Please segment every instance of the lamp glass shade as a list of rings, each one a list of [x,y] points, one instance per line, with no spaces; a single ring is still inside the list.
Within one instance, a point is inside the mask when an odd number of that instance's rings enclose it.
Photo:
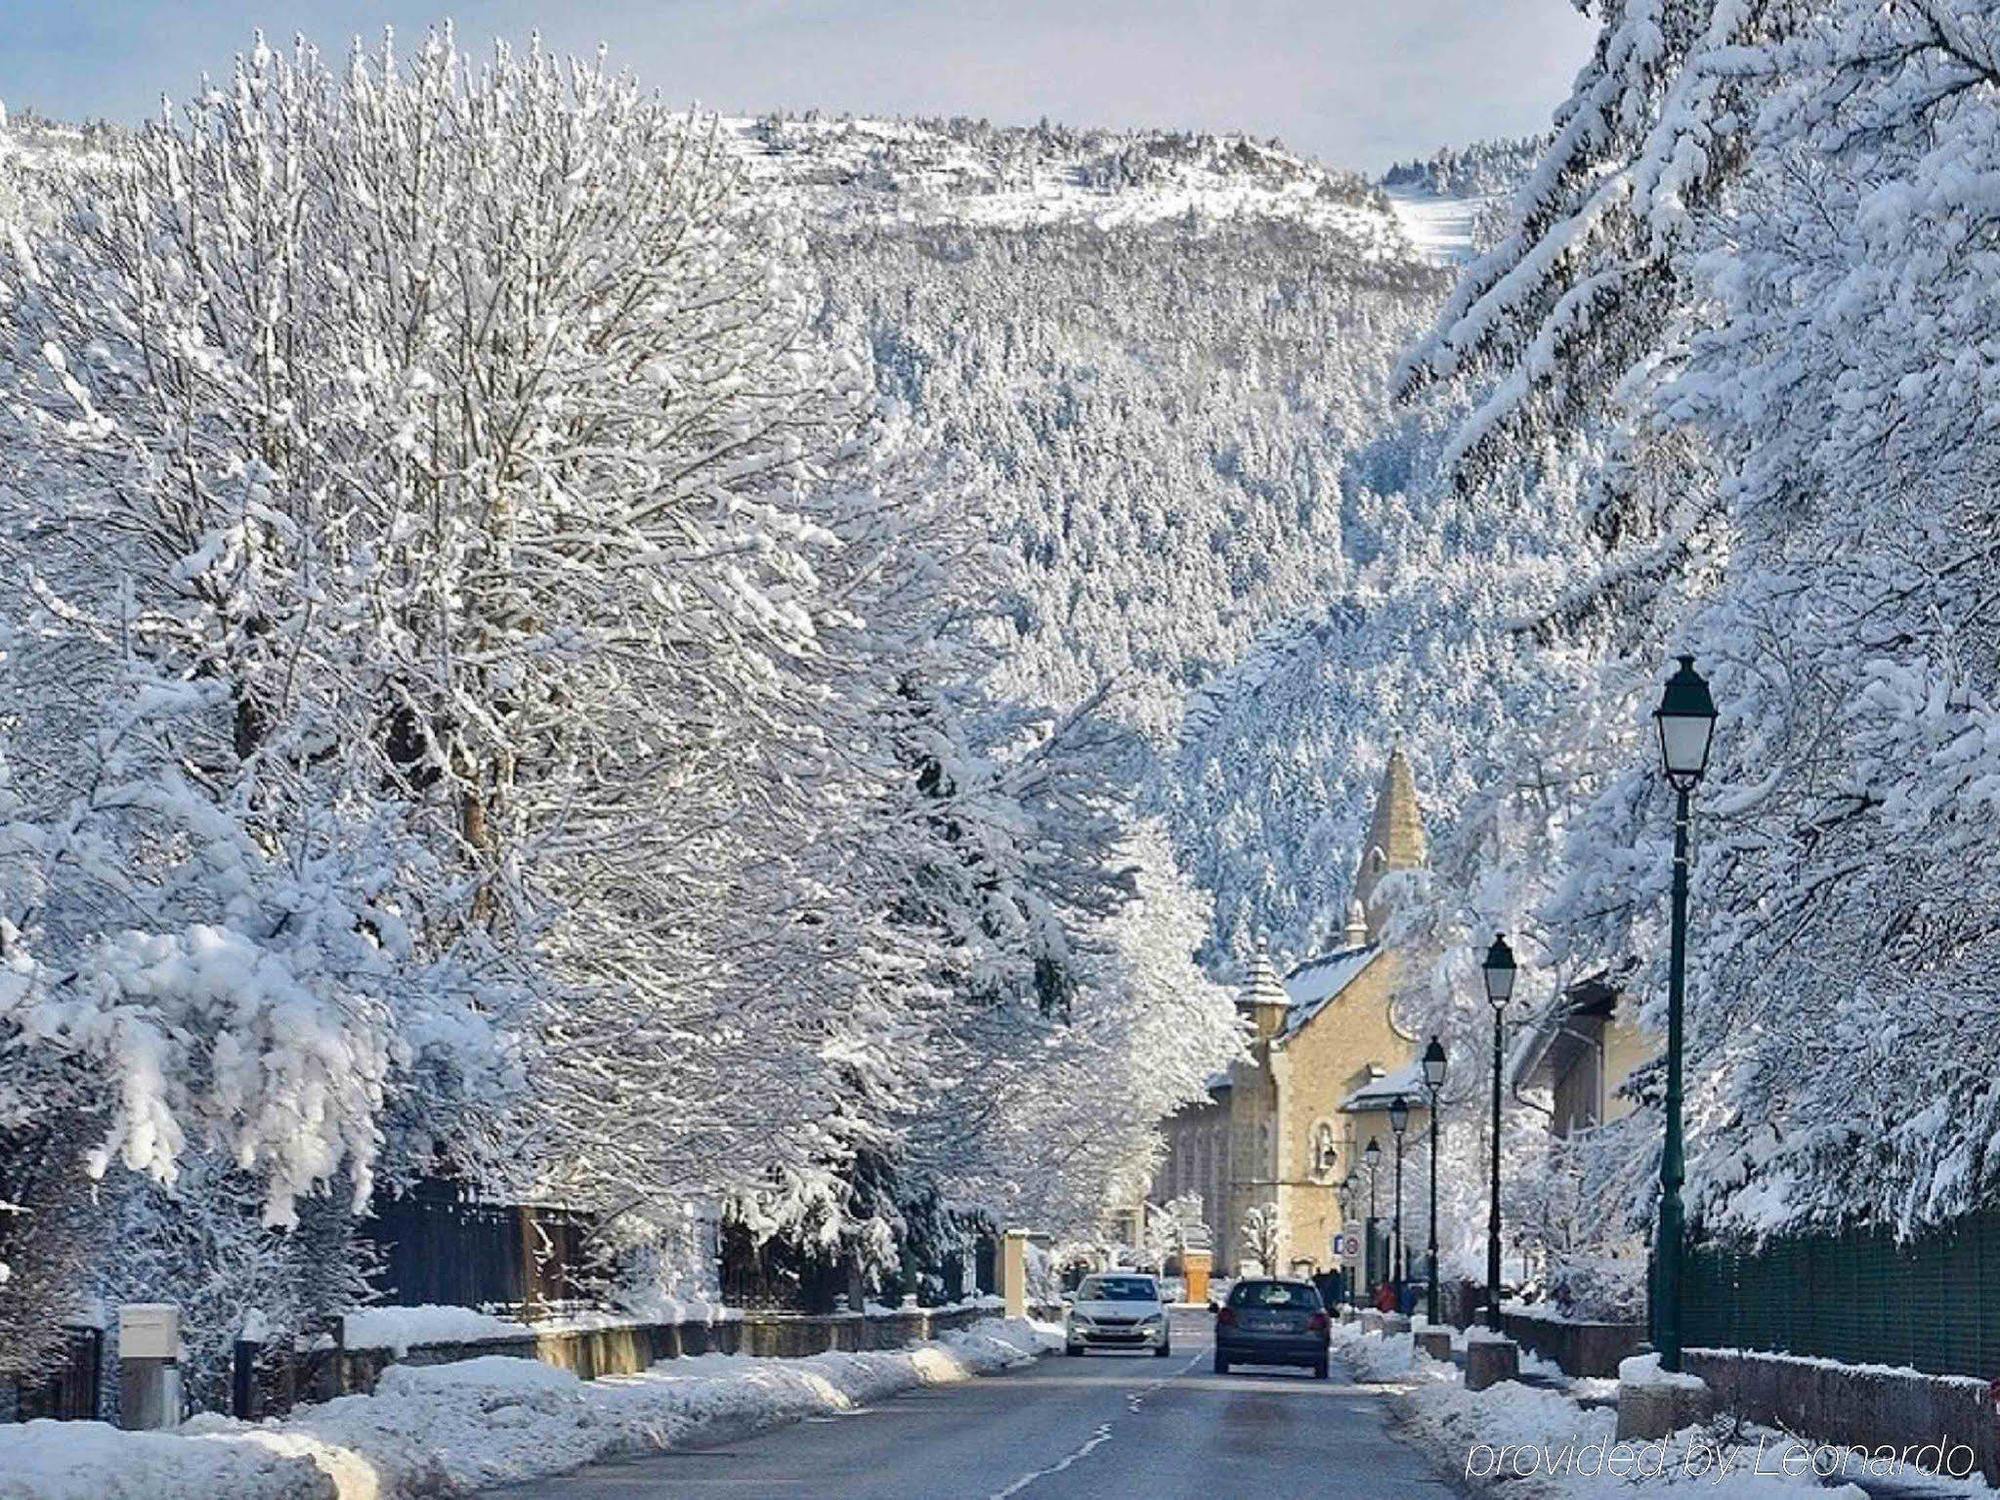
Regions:
[[[1504,1007],[1511,1000],[1517,971],[1515,959],[1503,936],[1497,934],[1483,961],[1482,969],[1488,1001],[1496,1008]]]
[[[1447,1056],[1439,1038],[1434,1035],[1422,1058],[1422,1069],[1427,1087],[1435,1092],[1443,1087],[1447,1069]]]
[[[1399,1136],[1405,1132],[1408,1124],[1410,1109],[1407,1099],[1399,1094],[1390,1104],[1388,1110],[1389,1119],[1392,1131]]]
[[[1669,781],[1679,789],[1691,789],[1705,773],[1710,757],[1717,712],[1707,681],[1695,670],[1693,656],[1681,655],[1678,668],[1665,685],[1661,702],[1655,714],[1664,768]]]
[[[1377,1166],[1382,1155],[1382,1150],[1377,1139],[1371,1136],[1363,1153],[1368,1166],[1372,1170]]]

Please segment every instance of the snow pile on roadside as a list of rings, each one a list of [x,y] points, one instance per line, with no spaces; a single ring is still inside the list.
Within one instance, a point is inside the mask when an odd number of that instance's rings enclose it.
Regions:
[[[1413,1334],[1364,1334],[1351,1325],[1334,1325],[1331,1341],[1331,1354],[1347,1363],[1362,1383],[1403,1386],[1426,1381],[1457,1379],[1456,1367],[1432,1359],[1415,1350]]]
[[[309,1459],[235,1442],[176,1434],[126,1433],[102,1423],[40,1420],[0,1428],[0,1500],[223,1500],[331,1500],[340,1494],[334,1480]]]
[[[179,1434],[128,1434],[98,1424],[40,1423],[0,1431],[0,1500],[322,1500],[393,1500],[461,1494],[485,1486],[552,1475],[596,1460],[739,1435],[813,1415],[849,1411],[915,1386],[954,1383],[1025,1361],[1059,1344],[1060,1331],[1027,1321],[994,1319],[908,1349],[778,1360],[716,1355],[665,1361],[643,1374],[588,1382],[530,1360],[490,1357],[441,1366],[395,1366],[385,1372],[375,1395],[347,1397],[302,1411],[289,1421],[252,1426],[210,1416],[195,1419]]]
[[[1505,1495],[1510,1500],[1584,1500],[1640,1488],[1727,1500],[1779,1500],[1809,1491],[1823,1500],[1865,1500],[1866,1490],[1850,1482],[1863,1476],[1892,1480],[1902,1492],[1953,1496],[1992,1495],[1978,1480],[1937,1479],[1904,1463],[1885,1475],[1869,1469],[1850,1450],[1805,1444],[1778,1433],[1750,1427],[1691,1428],[1664,1441],[1617,1440],[1615,1410],[1581,1405],[1577,1397],[1601,1397],[1616,1389],[1615,1381],[1577,1381],[1560,1391],[1508,1381],[1476,1393],[1466,1390],[1460,1369],[1414,1352],[1409,1335],[1379,1335],[1341,1326],[1334,1331],[1334,1351],[1364,1382],[1389,1386],[1402,1431],[1456,1482],[1475,1493]],[[1630,1361],[1635,1376],[1668,1380],[1654,1365]]]

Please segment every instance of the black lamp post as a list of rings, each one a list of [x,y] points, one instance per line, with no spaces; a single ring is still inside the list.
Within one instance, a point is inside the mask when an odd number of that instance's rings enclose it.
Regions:
[[[1369,1211],[1366,1223],[1366,1235],[1364,1251],[1364,1275],[1371,1291],[1375,1284],[1375,1229],[1378,1217],[1377,1198],[1377,1176],[1382,1152],[1377,1139],[1371,1136],[1363,1153],[1369,1173]]]
[[[1665,1134],[1661,1162],[1661,1196],[1655,1257],[1654,1342],[1664,1371],[1677,1372],[1682,1366],[1681,1294],[1684,1211],[1681,1194],[1685,1171],[1683,1131],[1683,1024],[1689,867],[1690,798],[1707,769],[1717,712],[1707,683],[1695,669],[1692,655],[1680,655],[1678,670],[1669,678],[1655,716],[1666,777],[1677,795],[1672,877]]]
[[[1429,1226],[1427,1252],[1428,1286],[1426,1319],[1428,1325],[1435,1327],[1440,1323],[1439,1260],[1437,1230],[1438,1206],[1438,1121],[1440,1093],[1446,1077],[1447,1057],[1439,1038],[1434,1035],[1422,1058],[1423,1077],[1429,1094]]]
[[[1501,1261],[1500,1159],[1504,1011],[1512,996],[1516,974],[1516,961],[1503,936],[1497,934],[1482,964],[1486,993],[1494,1013],[1494,1038],[1492,1071],[1491,1168],[1487,1269],[1487,1319],[1489,1328],[1498,1333],[1503,1327],[1500,1305]]]
[[[1407,1268],[1402,1230],[1403,1168],[1405,1142],[1409,1113],[1407,1098],[1399,1095],[1390,1104],[1388,1112],[1394,1143],[1395,1206],[1393,1224],[1392,1270],[1400,1311]]]

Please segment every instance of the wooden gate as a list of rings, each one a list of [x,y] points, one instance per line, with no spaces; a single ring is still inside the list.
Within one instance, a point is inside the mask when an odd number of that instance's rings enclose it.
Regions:
[[[58,1364],[44,1380],[37,1382],[23,1380],[17,1383],[17,1410],[20,1420],[46,1419],[87,1421],[99,1419],[104,1337],[102,1328],[81,1326],[67,1326]]]

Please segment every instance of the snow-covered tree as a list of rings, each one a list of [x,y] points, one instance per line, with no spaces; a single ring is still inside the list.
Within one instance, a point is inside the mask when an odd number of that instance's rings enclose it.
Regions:
[[[1269,1276],[1281,1274],[1279,1263],[1281,1226],[1278,1205],[1268,1202],[1250,1206],[1239,1229],[1239,1243],[1245,1259],[1255,1264],[1261,1274]]]
[[[1500,844],[1449,871],[1455,890],[1535,933],[1553,975],[1610,974],[1660,1023],[1669,808],[1644,728],[1670,643],[1696,650],[1724,709],[1716,762],[1699,798],[1689,1070],[1691,1190],[1711,1225],[1757,1230],[1860,1218],[1913,1230],[1990,1197],[1995,1099],[1984,1061],[1993,947],[1982,911],[1995,876],[1978,825],[1986,802],[1990,672],[1984,359],[1991,321],[1985,197],[1970,188],[1996,147],[1992,22],[1981,6],[1896,0],[1889,4],[1616,6],[1605,9],[1603,37],[1509,243],[1474,270],[1410,370],[1412,385],[1447,374],[1494,382],[1459,446],[1467,476],[1542,462],[1542,440],[1606,439],[1611,455],[1591,518],[1606,555],[1536,631],[1551,649],[1596,651],[1603,665],[1574,725],[1499,756],[1497,782],[1554,792],[1515,828],[1517,879]],[[1639,1128],[1624,1184],[1631,1213],[1646,1213],[1652,1132]]]

